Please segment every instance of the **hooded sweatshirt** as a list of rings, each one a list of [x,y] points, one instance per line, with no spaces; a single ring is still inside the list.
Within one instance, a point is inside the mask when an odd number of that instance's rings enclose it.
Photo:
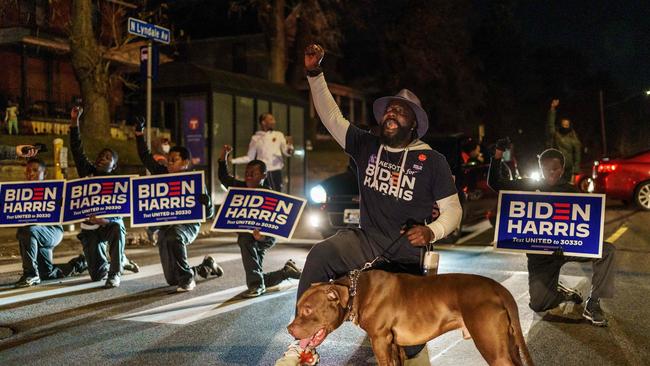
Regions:
[[[452,174],[445,157],[420,140],[413,141],[406,148],[392,148],[381,143],[380,138],[351,124],[344,118],[329,91],[322,75],[308,78],[315,107],[321,119],[334,138],[354,160],[357,166],[357,174],[360,196],[360,226],[373,242],[386,250],[400,235],[401,226],[409,219],[427,223],[434,234],[434,240],[442,239],[453,231],[458,225],[462,212]],[[419,256],[419,249],[411,245],[405,236],[387,253],[396,258]],[[432,213],[436,202],[440,208],[440,217],[432,223]]]
[[[284,134],[279,131],[263,131],[259,130],[251,138],[247,155],[232,159],[232,164],[246,164],[255,159],[262,160],[266,165],[268,171],[272,171],[281,170],[284,165],[284,156],[288,157],[292,155],[293,146],[287,144]]]

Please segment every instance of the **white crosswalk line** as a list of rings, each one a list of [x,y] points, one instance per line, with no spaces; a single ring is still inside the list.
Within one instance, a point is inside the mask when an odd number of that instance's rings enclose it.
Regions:
[[[172,324],[186,324],[227,312],[238,309],[281,296],[292,294],[297,287],[297,281],[289,280],[283,282],[278,286],[268,290],[263,296],[247,299],[235,297],[240,293],[246,290],[247,286],[241,286],[194,298],[178,302],[131,314],[117,316],[111,319]]]
[[[17,262],[10,264],[0,265],[0,273],[6,273],[11,272],[22,271],[22,263]],[[54,259],[55,264],[66,263],[73,258],[77,257],[79,254],[74,254],[76,255],[61,256]],[[128,257],[133,254],[146,253],[150,251],[146,249],[129,249],[125,251],[127,256]],[[2,286],[0,288],[4,288],[7,286]]]
[[[435,339],[427,343],[431,363],[436,365],[449,366],[462,364],[473,365],[486,365],[486,362],[475,347],[474,343],[470,340],[464,341],[460,330],[454,330]],[[528,291],[528,273],[522,271],[518,272],[510,272],[510,276],[500,283],[510,291],[517,303],[522,332],[525,338],[531,329],[537,322],[541,321],[541,317],[531,310],[528,305],[530,297]],[[570,287],[581,287],[580,285],[584,283],[584,277],[580,276],[561,276],[561,281]]]
[[[37,286],[10,290],[0,292],[0,306],[4,306],[16,303],[69,293],[88,289],[97,288],[104,286],[104,281],[89,282],[89,278],[87,275],[83,277],[74,277],[51,281],[46,281]],[[141,267],[138,273],[122,275],[121,279],[122,283],[156,275],[162,274],[162,268],[160,263]],[[231,253],[219,253],[216,257],[219,263],[234,260],[239,260],[242,255]],[[188,258],[189,264],[199,263],[203,260],[203,256]]]

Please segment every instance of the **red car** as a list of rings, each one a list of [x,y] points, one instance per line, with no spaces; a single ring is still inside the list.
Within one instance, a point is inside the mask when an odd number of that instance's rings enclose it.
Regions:
[[[604,193],[610,198],[617,199],[627,202],[633,201],[638,207],[644,210],[650,210],[650,149],[625,158],[609,159],[604,159],[600,161],[596,161],[593,168],[594,188],[594,193]]]

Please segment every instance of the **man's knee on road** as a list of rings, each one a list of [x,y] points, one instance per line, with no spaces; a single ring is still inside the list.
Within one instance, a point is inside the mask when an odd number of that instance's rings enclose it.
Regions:
[[[115,222],[112,222],[106,225],[106,234],[110,241],[112,239],[118,238],[121,236],[125,236],[126,232],[126,230],[124,226],[120,224]]]
[[[33,226],[26,226],[18,228],[16,235],[16,238],[21,242],[25,241],[29,241],[31,238],[35,233],[37,229]]]

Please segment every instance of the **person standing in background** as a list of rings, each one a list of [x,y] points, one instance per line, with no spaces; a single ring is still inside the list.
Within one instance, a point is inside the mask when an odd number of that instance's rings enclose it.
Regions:
[[[18,109],[18,105],[9,100],[7,107],[5,111],[5,116],[4,120],[7,124],[8,134],[11,135],[14,128],[16,132],[16,136],[19,132],[18,125],[18,117],[19,113]]]
[[[262,113],[258,119],[261,128],[251,138],[248,151],[246,155],[232,159],[232,164],[247,164],[251,161],[257,159],[263,161],[267,167],[267,180],[270,186],[273,190],[281,192],[283,183],[282,170],[284,166],[284,157],[288,157],[292,156],[294,151],[292,136],[285,136],[281,131],[275,131],[276,120],[271,113]]]
[[[562,178],[573,185],[573,176],[579,172],[580,166],[582,145],[574,129],[572,129],[571,122],[568,118],[561,118],[560,125],[556,130],[556,110],[559,104],[559,99],[553,99],[548,114],[546,144],[546,148],[556,148],[562,153],[565,159],[565,164]]]

